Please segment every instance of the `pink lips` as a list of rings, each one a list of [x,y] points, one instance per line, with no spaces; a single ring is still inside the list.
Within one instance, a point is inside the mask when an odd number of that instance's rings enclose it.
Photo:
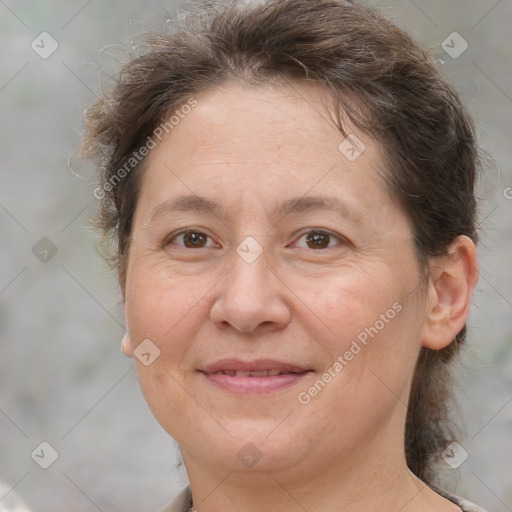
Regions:
[[[201,371],[211,383],[227,391],[240,394],[267,393],[279,390],[290,386],[302,380],[311,370],[300,366],[267,359],[261,359],[249,362],[232,359],[224,359],[207,366]]]

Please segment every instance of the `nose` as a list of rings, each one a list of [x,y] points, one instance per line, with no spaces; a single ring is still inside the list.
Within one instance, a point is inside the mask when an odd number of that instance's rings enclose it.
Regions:
[[[231,269],[218,285],[220,290],[210,312],[210,319],[218,328],[224,330],[232,328],[245,333],[260,333],[282,329],[290,322],[291,314],[286,299],[286,286],[282,279],[270,265],[263,253],[254,261],[250,263],[246,261],[235,252],[232,258],[233,263]]]

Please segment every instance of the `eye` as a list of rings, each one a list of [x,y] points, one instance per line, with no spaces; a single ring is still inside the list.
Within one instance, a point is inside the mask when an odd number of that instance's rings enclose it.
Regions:
[[[172,235],[164,241],[164,247],[170,244],[189,249],[199,249],[203,248],[220,247],[208,235],[201,231],[189,229]],[[338,245],[345,245],[349,242],[343,237],[323,230],[310,230],[302,235],[298,240],[305,239],[306,248],[315,249],[328,249]],[[212,240],[213,244],[207,246],[208,240]],[[176,243],[176,239],[182,242],[183,243]],[[339,243],[337,244],[333,243],[336,239]]]
[[[164,246],[171,244],[190,249],[205,248],[211,247],[218,246],[218,244],[207,246],[206,243],[208,239],[212,240],[209,236],[204,233],[200,231],[191,230],[187,230],[173,235],[165,240]],[[183,245],[172,242],[175,240],[181,240],[183,243]]]
[[[342,237],[329,232],[324,231],[320,230],[310,230],[302,235],[298,240],[305,239],[307,246],[306,248],[319,249],[324,249],[334,247],[329,243],[334,240],[341,242],[341,245],[345,245],[349,242]]]

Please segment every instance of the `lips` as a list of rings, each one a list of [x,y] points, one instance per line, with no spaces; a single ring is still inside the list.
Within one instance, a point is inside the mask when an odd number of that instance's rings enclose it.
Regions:
[[[284,362],[267,359],[260,359],[248,362],[235,359],[224,359],[204,367],[203,371],[206,373],[229,372],[249,372],[276,371],[283,373],[301,373],[309,370],[309,368]]]
[[[280,374],[291,373],[289,372],[284,372],[280,370],[266,370],[254,371],[225,370],[212,373],[215,375],[221,374],[240,377],[248,377],[246,376],[255,377],[260,377],[282,375]]]
[[[204,374],[210,383],[226,391],[237,394],[266,393],[273,392],[296,384],[312,371],[310,368],[289,363],[266,359],[261,359],[249,362],[233,359],[224,359],[204,367],[200,372]]]

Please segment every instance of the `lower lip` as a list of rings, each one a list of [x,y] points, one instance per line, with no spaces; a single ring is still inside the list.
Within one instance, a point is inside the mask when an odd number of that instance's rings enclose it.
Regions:
[[[300,373],[283,374],[274,376],[255,377],[245,376],[232,376],[224,374],[213,374],[203,373],[210,382],[220,388],[226,391],[239,394],[260,394],[269,393],[292,386],[304,379],[304,377],[312,372],[308,371]]]

